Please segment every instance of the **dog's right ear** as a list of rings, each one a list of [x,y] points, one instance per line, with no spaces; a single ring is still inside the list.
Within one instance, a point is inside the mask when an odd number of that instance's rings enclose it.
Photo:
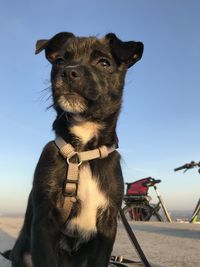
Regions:
[[[67,32],[61,32],[57,34],[50,39],[49,40],[45,39],[38,40],[36,43],[35,55],[36,54],[37,54],[44,50],[45,50],[45,53],[46,57],[51,64],[54,60],[60,49],[65,42],[66,44],[67,39],[75,37],[73,33]]]
[[[45,39],[46,40],[40,39],[42,40],[37,40],[36,44],[35,53],[36,54],[40,53],[43,49],[45,49],[48,44],[49,40]]]

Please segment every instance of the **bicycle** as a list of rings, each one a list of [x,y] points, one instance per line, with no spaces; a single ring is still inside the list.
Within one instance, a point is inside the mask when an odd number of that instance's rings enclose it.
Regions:
[[[189,163],[187,163],[182,166],[175,168],[174,171],[184,170],[184,172],[189,171],[187,170],[191,169],[195,167],[199,167],[198,171],[200,175],[200,162],[196,162],[192,161]],[[199,221],[200,207],[200,197],[199,200],[198,200],[195,208],[189,221],[190,223],[194,223],[198,221]]]
[[[147,177],[131,183],[126,183],[127,186],[126,193],[124,196],[124,201],[125,205],[123,209],[125,216],[132,220],[137,221],[149,221],[153,219],[159,221],[164,221],[163,217],[160,215],[159,210],[162,208],[164,212],[166,219],[168,222],[172,222],[172,221],[168,212],[166,208],[159,192],[156,185],[157,184],[161,182],[161,180],[157,180],[151,177]],[[155,204],[150,203],[151,198],[148,194],[149,187],[153,187],[156,193],[158,200],[159,201]]]

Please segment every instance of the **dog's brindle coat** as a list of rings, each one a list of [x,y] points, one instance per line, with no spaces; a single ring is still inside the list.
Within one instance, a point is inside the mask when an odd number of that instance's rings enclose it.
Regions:
[[[80,166],[78,193],[78,201],[74,204],[69,218],[65,218],[65,199],[63,191],[68,165],[53,141],[45,146],[38,163],[35,172],[32,190],[29,197],[24,224],[12,252],[12,267],[107,267],[115,238],[117,225],[117,215],[122,202],[123,192],[123,181],[120,163],[120,156],[116,150],[106,158],[93,160]],[[139,42],[123,42],[111,33],[100,39],[94,37],[84,38],[76,37],[71,33],[63,32],[56,35],[51,40],[39,40],[36,45],[36,54],[44,50],[47,58],[52,65],[51,78],[53,102],[58,116],[52,125],[56,135],[60,136],[68,143],[72,144],[77,151],[84,151],[97,148],[103,145],[111,146],[118,143],[116,132],[117,119],[120,111],[124,81],[126,70],[142,57],[143,49],[143,44]]]

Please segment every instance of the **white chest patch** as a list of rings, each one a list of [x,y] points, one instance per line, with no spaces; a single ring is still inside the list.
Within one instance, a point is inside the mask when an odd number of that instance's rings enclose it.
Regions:
[[[99,130],[103,128],[103,126],[101,124],[93,122],[88,121],[84,121],[74,125],[70,128],[70,132],[75,135],[79,138],[80,138],[83,144],[85,144],[94,137],[98,137]]]
[[[92,175],[90,167],[88,163],[81,165],[80,171],[79,182],[78,192],[78,196],[81,202],[81,210],[78,216],[72,219],[69,223],[67,227],[70,232],[78,231],[82,239],[87,240],[91,237],[91,235],[95,234],[97,230],[96,227],[97,212],[99,208],[105,209],[108,205],[108,201],[105,196],[100,190],[97,182]]]

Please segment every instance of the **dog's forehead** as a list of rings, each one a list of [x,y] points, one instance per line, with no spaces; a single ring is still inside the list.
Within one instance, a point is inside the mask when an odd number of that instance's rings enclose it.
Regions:
[[[110,51],[108,43],[104,38],[100,39],[99,39],[95,37],[74,37],[66,40],[66,42],[64,42],[61,48],[61,49],[64,53],[64,51],[72,52],[73,54],[80,55],[87,54],[91,54],[91,52],[95,50],[100,50],[109,53]]]

